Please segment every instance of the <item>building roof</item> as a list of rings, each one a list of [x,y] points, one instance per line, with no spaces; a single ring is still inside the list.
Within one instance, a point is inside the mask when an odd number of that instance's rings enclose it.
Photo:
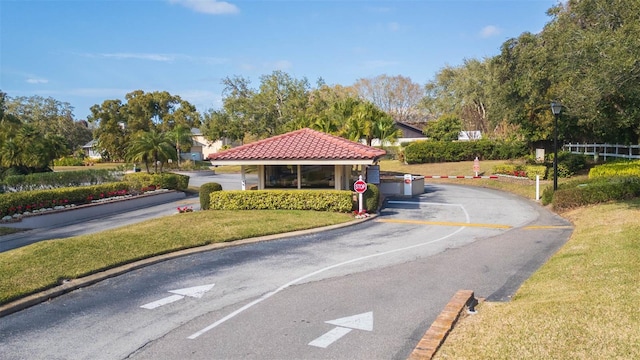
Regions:
[[[386,154],[385,150],[369,146],[332,135],[307,128],[298,130],[209,155],[212,165],[282,165],[305,164],[374,164],[378,159]]]
[[[88,148],[86,149],[94,147],[97,143],[98,142],[94,139],[93,139],[86,144],[81,147],[84,148]]]
[[[411,124],[403,122],[396,121],[395,123],[397,127],[402,128],[400,129],[408,130],[414,133],[413,135],[417,135],[413,137],[426,137],[423,133],[423,129],[413,124]]]

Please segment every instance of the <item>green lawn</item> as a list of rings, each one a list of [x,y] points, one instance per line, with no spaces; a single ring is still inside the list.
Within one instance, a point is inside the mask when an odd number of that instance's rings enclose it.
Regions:
[[[354,219],[350,214],[338,213],[319,213],[311,211],[218,211],[209,210],[174,215],[102,232],[59,240],[44,241],[10,251],[0,253],[0,305],[29,294],[58,285],[63,279],[73,279],[137,260],[182,249],[216,243],[325,226],[346,222]]]
[[[512,301],[505,303],[483,303],[477,308],[478,313],[459,322],[437,354],[435,359],[640,359],[640,312],[638,306],[640,297],[640,200],[579,208],[563,215],[575,224],[574,233],[566,245],[556,254],[519,289]]]
[[[395,160],[385,160],[380,163],[381,171],[395,172],[400,173],[408,173],[416,175],[445,175],[454,176],[458,175],[467,176],[471,176],[475,175],[473,168],[473,161],[448,163],[420,164],[407,165]],[[428,183],[446,183],[475,186],[486,187],[513,193],[529,199],[535,199],[536,192],[535,181],[526,179],[424,179]],[[492,170],[494,166],[507,163],[508,161],[500,160],[480,161],[480,174],[488,175],[492,175]],[[540,197],[545,187],[552,186],[552,181],[540,181]],[[587,178],[585,174],[567,179],[559,179],[559,183],[583,177]]]

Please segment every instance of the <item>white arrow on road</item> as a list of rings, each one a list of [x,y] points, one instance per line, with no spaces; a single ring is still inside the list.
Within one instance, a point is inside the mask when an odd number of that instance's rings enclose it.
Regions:
[[[317,338],[307,345],[323,348],[327,347],[354,329],[360,330],[371,331],[373,330],[373,313],[370,312],[360,314],[328,321],[325,321],[325,323],[336,325],[336,327],[328,332]]]
[[[141,308],[150,309],[154,309],[161,306],[181,300],[186,297],[200,298],[208,291],[213,288],[214,284],[210,284],[208,285],[204,285],[174,290],[170,290],[169,292],[175,294],[158,300],[141,306]]]

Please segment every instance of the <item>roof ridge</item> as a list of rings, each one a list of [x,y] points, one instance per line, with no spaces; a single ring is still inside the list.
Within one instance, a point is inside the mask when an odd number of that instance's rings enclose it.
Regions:
[[[314,159],[337,160],[369,159],[373,160],[385,154],[385,150],[376,148],[356,142],[331,134],[311,129],[307,127],[290,132],[257,141],[211,155],[211,160],[283,160],[287,159],[294,160],[310,160]]]

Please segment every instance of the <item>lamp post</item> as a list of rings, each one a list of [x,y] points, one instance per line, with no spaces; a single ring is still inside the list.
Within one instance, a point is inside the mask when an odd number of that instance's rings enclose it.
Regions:
[[[551,109],[554,116],[554,148],[553,171],[553,188],[556,192],[558,185],[557,179],[558,175],[558,171],[557,169],[558,163],[558,118],[562,109],[562,105],[554,101],[551,104]]]

